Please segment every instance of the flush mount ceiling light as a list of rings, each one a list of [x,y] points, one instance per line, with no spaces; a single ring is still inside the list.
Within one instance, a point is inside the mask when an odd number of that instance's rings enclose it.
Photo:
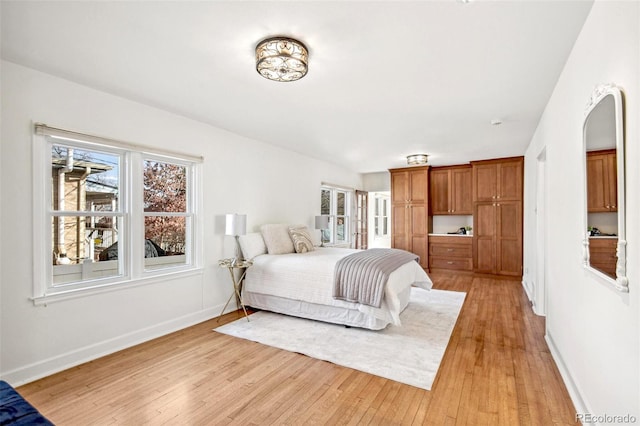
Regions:
[[[406,157],[408,166],[409,165],[420,165],[427,164],[428,159],[428,155],[426,154],[414,154]]]
[[[305,45],[299,41],[285,37],[272,37],[259,42],[256,48],[256,69],[259,74],[268,79],[276,81],[287,82],[295,81],[300,79],[306,75],[308,68],[308,51]]]

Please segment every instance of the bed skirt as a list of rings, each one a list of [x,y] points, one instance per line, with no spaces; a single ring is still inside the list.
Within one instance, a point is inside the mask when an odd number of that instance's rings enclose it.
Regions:
[[[289,299],[277,296],[269,295],[247,291],[243,291],[243,301],[245,305],[258,309],[270,311],[309,319],[355,327],[365,328],[373,330],[380,330],[385,328],[390,322],[365,314],[356,309],[336,306],[330,306]],[[405,309],[409,302],[411,291],[410,285],[398,295],[400,301],[401,311]]]

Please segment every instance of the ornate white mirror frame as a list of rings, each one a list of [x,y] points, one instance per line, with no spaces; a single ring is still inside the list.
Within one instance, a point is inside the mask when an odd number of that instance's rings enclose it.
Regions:
[[[617,290],[621,292],[628,292],[628,279],[626,275],[626,246],[625,223],[625,186],[624,133],[624,123],[623,96],[621,90],[613,84],[608,84],[596,87],[587,106],[583,127],[583,135],[585,186],[584,227],[586,234],[583,243],[583,252],[584,266],[590,271],[608,282]],[[590,239],[594,237],[589,220],[589,211],[590,207],[588,183],[588,168],[587,152],[593,151],[595,134],[599,131],[597,127],[603,124],[609,131],[611,137],[615,131],[615,144],[611,144],[611,149],[615,148],[615,158],[617,186],[617,201],[610,202],[606,207],[617,212],[617,231],[608,235],[611,240],[617,236],[615,270],[615,277],[611,270],[609,274],[594,265],[590,259]],[[597,122],[603,118],[607,119],[607,122]],[[601,149],[604,147],[600,146],[595,149]]]

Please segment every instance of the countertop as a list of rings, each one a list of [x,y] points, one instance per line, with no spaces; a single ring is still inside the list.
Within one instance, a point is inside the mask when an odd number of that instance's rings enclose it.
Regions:
[[[432,236],[437,236],[456,237],[469,237],[467,238],[473,237],[473,235],[465,234],[456,234],[438,233],[430,233],[427,235]]]

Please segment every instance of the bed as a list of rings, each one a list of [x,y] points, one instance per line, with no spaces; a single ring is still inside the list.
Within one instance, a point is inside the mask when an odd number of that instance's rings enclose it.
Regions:
[[[339,300],[333,297],[334,271],[339,260],[360,250],[341,248],[318,247],[307,245],[306,250],[297,251],[296,237],[288,233],[295,249],[267,248],[273,236],[263,228],[263,232],[240,237],[240,242],[245,258],[252,260],[254,264],[247,269],[243,283],[242,296],[244,304],[258,309],[327,322],[376,330],[384,329],[388,324],[401,325],[400,314],[408,304],[412,285],[427,290],[431,289],[432,283],[425,271],[413,260],[406,262],[393,271],[389,276],[380,307],[376,307],[361,303]],[[286,243],[285,234],[279,232],[280,243]],[[289,232],[293,229],[301,229],[308,234],[304,227],[286,227]]]

